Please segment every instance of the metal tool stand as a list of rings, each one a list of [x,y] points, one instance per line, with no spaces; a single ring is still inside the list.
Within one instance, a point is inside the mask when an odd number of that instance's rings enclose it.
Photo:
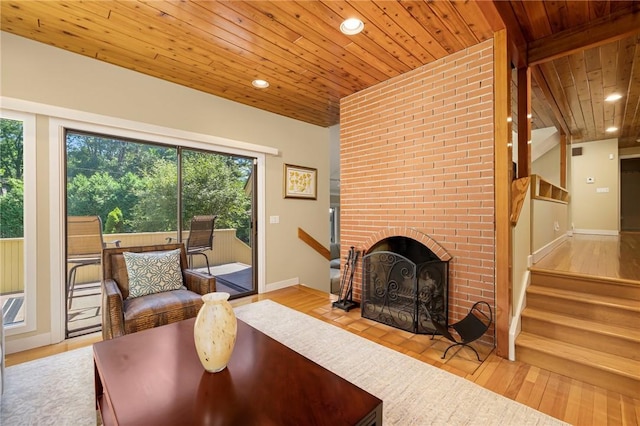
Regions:
[[[348,311],[353,308],[360,305],[352,300],[353,292],[353,279],[358,259],[360,252],[355,250],[355,247],[351,246],[349,251],[341,281],[338,300],[332,303],[333,307]]]

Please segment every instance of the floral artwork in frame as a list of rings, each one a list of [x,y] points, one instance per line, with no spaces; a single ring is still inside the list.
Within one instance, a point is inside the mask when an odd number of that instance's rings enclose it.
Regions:
[[[286,164],[284,166],[284,198],[294,198],[315,200],[317,197],[317,169]]]

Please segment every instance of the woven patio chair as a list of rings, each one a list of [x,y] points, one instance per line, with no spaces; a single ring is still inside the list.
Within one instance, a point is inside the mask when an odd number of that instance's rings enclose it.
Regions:
[[[102,224],[100,216],[69,216],[67,219],[67,244],[66,248],[67,262],[71,267],[68,273],[67,288],[68,309],[71,309],[74,295],[77,269],[85,266],[94,265],[100,265],[102,257],[102,250],[109,244],[119,247],[121,241],[117,240],[107,242],[103,241]],[[94,288],[100,288],[99,284]]]

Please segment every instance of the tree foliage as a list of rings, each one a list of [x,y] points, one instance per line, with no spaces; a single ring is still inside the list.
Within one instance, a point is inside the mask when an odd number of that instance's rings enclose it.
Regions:
[[[108,234],[116,233],[120,233],[124,232],[124,224],[122,211],[117,207],[109,213],[104,228],[104,232]]]
[[[186,230],[189,222],[194,215],[211,214],[219,215],[216,221],[216,228],[233,228],[238,230],[238,237],[247,243],[249,239],[249,234],[251,199],[245,191],[244,186],[251,170],[251,164],[249,160],[195,152],[185,152],[184,159],[183,176],[183,226]]]
[[[99,215],[105,225],[104,233],[176,231],[177,227],[178,180],[177,151],[172,148],[68,131],[66,138],[67,194],[67,214],[75,216]],[[252,163],[250,159],[183,149],[182,174],[182,228],[188,229],[191,218],[196,215],[216,214],[216,228],[236,228],[238,237],[248,243],[250,239],[250,220],[251,198],[244,187],[252,171]],[[23,237],[23,130],[21,121],[2,119],[0,123],[0,238]]]
[[[0,194],[0,238],[19,238],[24,236],[23,215],[24,209],[23,184],[22,180],[9,178],[3,186],[3,190],[7,190],[5,194]]]
[[[23,179],[23,126],[21,121],[5,119],[0,119],[0,178],[3,181],[10,178],[19,179]]]
[[[175,231],[177,227],[178,180],[176,151],[170,148],[93,136],[70,133],[67,138],[67,210],[69,215],[100,215],[105,225],[105,232],[148,232]],[[235,228],[239,237],[249,243],[251,198],[245,192],[244,186],[252,170],[252,162],[248,159],[210,153],[183,150],[182,175],[183,197],[183,229],[188,229],[191,218],[196,215],[217,214],[216,228]]]
[[[21,121],[1,118],[0,123],[0,238],[17,238],[23,236],[24,199],[23,192],[23,154],[23,126]]]
[[[151,171],[141,178],[141,183],[136,192],[137,201],[134,207],[130,221],[134,231],[142,232],[163,231],[177,231],[177,169],[176,164],[159,158],[155,163]]]

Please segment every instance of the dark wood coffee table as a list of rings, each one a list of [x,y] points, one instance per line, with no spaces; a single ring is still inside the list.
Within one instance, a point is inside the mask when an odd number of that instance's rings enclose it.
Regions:
[[[382,423],[382,401],[377,398],[239,320],[237,342],[231,359],[226,369],[216,374],[207,373],[203,368],[196,353],[193,335],[194,318],[94,344],[96,401],[105,425],[206,425],[370,425]]]

